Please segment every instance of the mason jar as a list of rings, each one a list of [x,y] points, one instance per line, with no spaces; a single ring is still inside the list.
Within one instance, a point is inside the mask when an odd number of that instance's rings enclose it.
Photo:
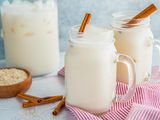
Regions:
[[[141,19],[131,19],[138,13],[134,11],[129,11],[127,12],[122,12],[114,13],[113,16],[112,24],[111,25],[114,30],[115,35],[115,44],[116,48],[119,53],[128,55],[129,56],[134,60],[136,67],[136,80],[137,84],[140,84],[145,82],[146,81],[150,80],[152,63],[152,60],[153,46],[159,46],[159,41],[155,40],[154,39],[153,34],[151,30],[150,19],[150,17],[145,18]],[[123,83],[127,83],[128,74],[127,73],[127,68],[122,63],[118,63],[117,77],[118,81],[125,82]],[[129,21],[133,20],[132,21],[132,22]]]

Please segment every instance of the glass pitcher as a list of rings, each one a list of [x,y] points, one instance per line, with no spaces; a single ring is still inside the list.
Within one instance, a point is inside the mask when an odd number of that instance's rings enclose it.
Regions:
[[[71,31],[69,33],[69,45],[65,57],[65,67],[66,99],[66,103],[70,105],[75,106],[95,114],[100,114],[108,110],[112,102],[116,99],[116,101],[125,101],[131,98],[134,93],[135,87],[135,72],[134,63],[132,59],[125,55],[117,53],[115,48],[114,43],[113,31],[109,30],[102,29],[100,33],[96,32],[89,38],[85,38],[83,34],[78,33],[79,26],[71,27]],[[116,80],[117,62],[123,63],[127,66],[128,70],[128,76],[129,88],[127,93],[123,96],[116,95]]]
[[[1,13],[3,32],[4,42],[5,54],[7,66],[12,67],[18,67],[28,69],[34,76],[46,74],[56,71],[59,63],[59,52],[58,29],[58,21],[57,4],[55,0],[14,0],[11,2],[5,1],[1,7]]]
[[[136,80],[137,84],[140,84],[145,82],[146,81],[150,80],[152,63],[152,60],[153,46],[157,48],[159,48],[160,42],[154,39],[152,32],[150,28],[150,19],[149,17],[144,19],[135,19],[133,23],[131,24],[126,24],[138,13],[133,11],[129,11],[127,12],[121,12],[115,13],[113,14],[112,27],[114,29],[115,37],[115,44],[116,48],[119,53],[128,55],[129,56],[134,60],[136,67]],[[127,69],[123,64],[119,63],[118,64],[118,68],[117,77],[118,81],[124,82],[127,83],[127,79],[128,77],[127,73]]]

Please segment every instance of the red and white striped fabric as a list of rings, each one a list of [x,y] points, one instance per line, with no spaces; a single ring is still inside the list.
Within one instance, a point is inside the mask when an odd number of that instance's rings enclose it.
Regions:
[[[151,106],[146,105],[136,104],[134,103],[132,106],[132,107],[126,119],[127,120],[139,120],[141,116],[141,120],[160,120],[160,109],[155,108]]]
[[[136,91],[132,99],[126,102],[120,102],[114,103],[108,111],[104,114],[100,116],[97,116],[83,110],[75,107],[73,106],[65,105],[78,120],[160,120],[160,84],[152,84],[148,82],[142,85],[140,85],[136,87]],[[117,83],[117,93],[120,94],[124,94],[127,90],[127,85],[122,83]],[[160,72],[158,67],[153,67],[152,72],[152,78],[156,79],[154,80],[159,80]],[[64,76],[64,67],[61,71],[60,69],[59,75]]]

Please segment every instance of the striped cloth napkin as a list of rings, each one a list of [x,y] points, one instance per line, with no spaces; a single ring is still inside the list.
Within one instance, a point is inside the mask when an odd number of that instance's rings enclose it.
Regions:
[[[73,106],[65,105],[78,120],[160,120],[160,83],[156,82],[156,84],[153,84],[154,82],[152,84],[149,82],[142,84],[136,87],[136,91],[133,97],[133,98],[126,102],[119,102],[112,104],[111,108],[104,114],[100,116],[97,116],[92,114],[88,112]],[[116,92],[119,94],[124,95],[127,90],[127,85],[122,83],[118,82]],[[159,67],[153,67],[152,70],[152,79],[154,79],[154,81],[158,81],[160,77],[160,74]],[[64,77],[64,69],[61,69],[58,74],[59,75]]]

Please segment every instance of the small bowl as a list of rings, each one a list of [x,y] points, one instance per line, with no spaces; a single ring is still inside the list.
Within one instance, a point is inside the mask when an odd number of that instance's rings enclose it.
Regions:
[[[17,69],[22,70],[26,72],[28,76],[27,79],[26,79],[21,82],[11,85],[4,86],[0,86],[0,98],[8,98],[17,96],[18,93],[19,95],[19,93],[27,91],[30,87],[32,82],[32,77],[29,71],[25,69],[19,68],[14,68]],[[12,69],[10,68],[0,68],[1,69]]]

